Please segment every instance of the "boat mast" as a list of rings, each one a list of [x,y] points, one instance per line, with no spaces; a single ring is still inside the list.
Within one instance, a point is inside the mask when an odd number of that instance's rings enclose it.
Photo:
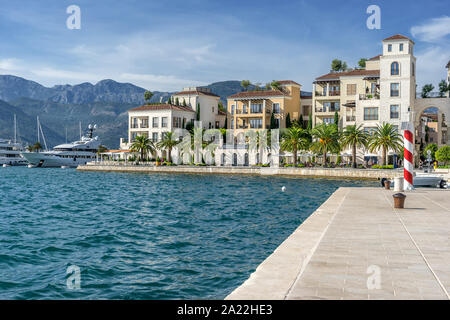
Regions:
[[[16,118],[16,114],[14,114],[14,144],[18,143],[17,142],[17,125]]]
[[[79,127],[80,141],[82,140],[82,130],[81,121],[79,121]]]
[[[37,116],[37,140],[40,144],[40,134],[39,130],[40,126],[39,120],[39,116]]]

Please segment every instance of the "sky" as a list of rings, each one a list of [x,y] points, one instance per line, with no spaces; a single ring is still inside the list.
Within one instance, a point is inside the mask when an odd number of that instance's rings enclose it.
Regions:
[[[95,83],[103,79],[111,79],[121,82],[129,82],[152,91],[176,91],[185,86],[204,85],[218,81],[247,79],[254,83],[264,84],[273,80],[294,80],[301,84],[303,90],[310,91],[315,78],[330,71],[331,60],[336,58],[346,61],[349,67],[355,67],[360,58],[368,58],[381,54],[381,40],[395,34],[403,34],[416,42],[417,74],[418,86],[431,82],[437,87],[438,82],[446,76],[445,66],[450,59],[450,8],[447,1],[397,1],[372,1],[357,0],[335,1],[281,0],[277,1],[193,0],[131,0],[123,1],[101,0],[60,0],[20,1],[0,0],[0,74],[10,74],[36,81],[46,86],[61,84]],[[381,29],[367,29],[366,22],[370,15],[365,12],[370,5],[379,5],[381,12]],[[80,29],[68,29],[66,23],[70,15],[66,11],[70,5],[77,5],[81,11]]]

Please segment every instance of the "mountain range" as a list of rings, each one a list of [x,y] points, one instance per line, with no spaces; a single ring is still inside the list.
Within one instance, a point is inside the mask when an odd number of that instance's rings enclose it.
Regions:
[[[18,140],[26,144],[33,144],[37,139],[37,131],[36,116],[39,116],[46,140],[49,147],[68,141],[79,139],[79,122],[85,130],[89,124],[94,123],[98,125],[96,133],[100,138],[103,144],[111,148],[117,148],[119,144],[119,137],[127,137],[127,110],[144,103],[144,93],[146,89],[127,83],[121,83],[108,79],[100,81],[94,85],[90,83],[83,83],[76,85],[58,85],[51,87],[46,87],[36,82],[15,76],[9,75],[0,75],[0,138],[8,139],[13,137],[14,132],[13,123],[14,113],[17,117]],[[221,97],[221,101],[225,103],[226,97],[243,90],[240,81],[221,81],[206,86],[213,92]],[[150,102],[166,101],[174,92],[166,92],[152,91],[154,95]]]

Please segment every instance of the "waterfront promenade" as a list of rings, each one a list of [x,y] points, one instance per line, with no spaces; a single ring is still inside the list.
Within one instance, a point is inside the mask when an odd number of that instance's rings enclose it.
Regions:
[[[322,167],[309,168],[279,167],[281,168],[265,167],[258,167],[212,166],[192,166],[188,165],[170,166],[139,165],[135,165],[113,162],[107,163],[97,162],[92,162],[85,165],[78,166],[77,170],[82,171],[128,172],[153,173],[172,173],[205,174],[232,174],[255,175],[295,176],[302,177],[334,178],[353,179],[369,179],[374,180],[382,178],[391,178],[403,176],[403,169],[394,170],[368,169],[336,168],[320,168]]]
[[[450,299],[450,190],[422,189],[406,192],[407,196],[404,209],[393,209],[393,191],[380,188],[340,188],[265,260],[260,265],[248,280],[230,294],[226,299],[438,299]]]

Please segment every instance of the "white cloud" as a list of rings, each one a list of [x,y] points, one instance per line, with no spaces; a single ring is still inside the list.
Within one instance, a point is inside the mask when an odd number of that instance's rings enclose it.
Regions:
[[[445,79],[447,73],[445,67],[449,60],[450,45],[444,46],[431,46],[427,48],[421,50],[416,53],[417,63],[417,82],[419,91],[424,84],[431,83],[437,88],[437,84],[443,79]]]
[[[450,34],[450,16],[442,16],[444,17],[434,18],[421,25],[411,27],[411,34],[416,38],[422,41],[429,42],[437,42],[441,40]]]

